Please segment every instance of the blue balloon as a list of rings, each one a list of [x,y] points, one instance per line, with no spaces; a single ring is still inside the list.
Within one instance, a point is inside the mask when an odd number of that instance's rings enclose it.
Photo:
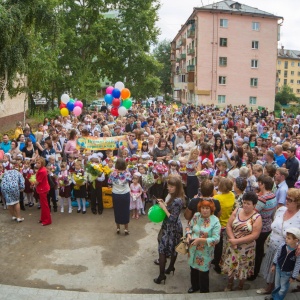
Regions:
[[[121,93],[119,89],[114,89],[112,92],[113,99],[114,98],[120,98]]]
[[[112,102],[114,98],[111,94],[106,94],[104,98],[104,99],[107,104],[112,104]]]
[[[74,107],[75,107],[74,102],[69,101],[67,104],[67,108],[69,111],[73,111]]]

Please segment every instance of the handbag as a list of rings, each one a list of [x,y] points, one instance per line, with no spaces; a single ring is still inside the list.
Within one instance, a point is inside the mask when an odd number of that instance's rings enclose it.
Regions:
[[[175,251],[179,253],[184,255],[188,253],[188,245],[185,237],[182,237],[179,244],[175,247]]]

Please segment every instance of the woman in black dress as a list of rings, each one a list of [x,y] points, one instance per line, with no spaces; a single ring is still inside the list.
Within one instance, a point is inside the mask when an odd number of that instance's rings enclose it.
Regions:
[[[25,143],[25,145],[23,149],[22,150],[23,158],[29,158],[31,163],[31,167],[33,170],[35,161],[38,156],[38,151],[36,147],[33,144],[32,140],[30,138],[26,138]]]
[[[158,278],[153,279],[155,283],[159,284],[163,281],[165,282],[166,278],[166,274],[174,273],[175,269],[174,265],[176,261],[177,256],[177,252],[175,250],[176,245],[180,242],[180,240],[183,235],[183,230],[181,221],[180,216],[181,210],[183,206],[184,196],[183,186],[180,178],[176,176],[173,176],[168,179],[167,184],[168,191],[170,196],[166,204],[162,199],[158,199],[159,206],[163,209],[166,215],[161,227],[160,234],[158,249],[159,255],[159,259],[160,273]],[[171,257],[169,266],[165,271],[166,258]]]

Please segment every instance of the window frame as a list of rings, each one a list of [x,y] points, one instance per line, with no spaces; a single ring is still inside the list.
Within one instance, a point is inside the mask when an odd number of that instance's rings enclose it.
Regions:
[[[253,69],[257,69],[258,67],[258,59],[251,59],[251,68]],[[255,62],[257,63],[254,63]]]
[[[226,67],[227,66],[227,57],[219,57],[219,66],[222,67]],[[221,64],[221,61],[224,61],[225,59],[226,63],[226,64]]]
[[[259,48],[259,41],[253,40],[252,39],[252,43],[251,47],[252,45],[252,50],[258,50]],[[257,42],[257,47],[255,47],[255,46]]]
[[[250,86],[253,87],[258,87],[258,78],[250,78]]]
[[[226,95],[218,95],[218,104],[225,104],[226,102]]]
[[[227,38],[223,38],[221,36],[219,41],[220,47],[227,47],[228,45],[228,39]],[[226,44],[225,46],[223,42],[222,44],[222,41],[226,41],[225,45]]]
[[[225,76],[221,76],[223,75],[219,76],[218,81],[220,86],[221,85],[226,85],[227,79],[227,77]]]
[[[255,31],[260,31],[260,22],[258,22],[252,21],[252,30]],[[257,25],[259,26],[256,26]]]
[[[255,96],[250,96],[249,99],[249,105],[257,105],[257,97]],[[253,103],[253,100],[255,100],[255,103]]]
[[[228,19],[221,18],[220,21],[219,26],[220,24],[220,28],[228,28]],[[225,24],[226,22],[225,26],[226,25],[225,27],[223,23],[222,22],[222,21],[226,21]]]

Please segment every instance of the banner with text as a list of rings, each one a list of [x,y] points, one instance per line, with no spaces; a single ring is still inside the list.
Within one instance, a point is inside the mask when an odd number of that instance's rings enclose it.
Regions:
[[[102,150],[113,150],[123,147],[121,146],[127,147],[127,141],[126,136],[105,137],[94,137],[90,136],[92,137],[81,137],[77,139],[77,148],[83,148],[87,150],[95,150],[93,151]]]

